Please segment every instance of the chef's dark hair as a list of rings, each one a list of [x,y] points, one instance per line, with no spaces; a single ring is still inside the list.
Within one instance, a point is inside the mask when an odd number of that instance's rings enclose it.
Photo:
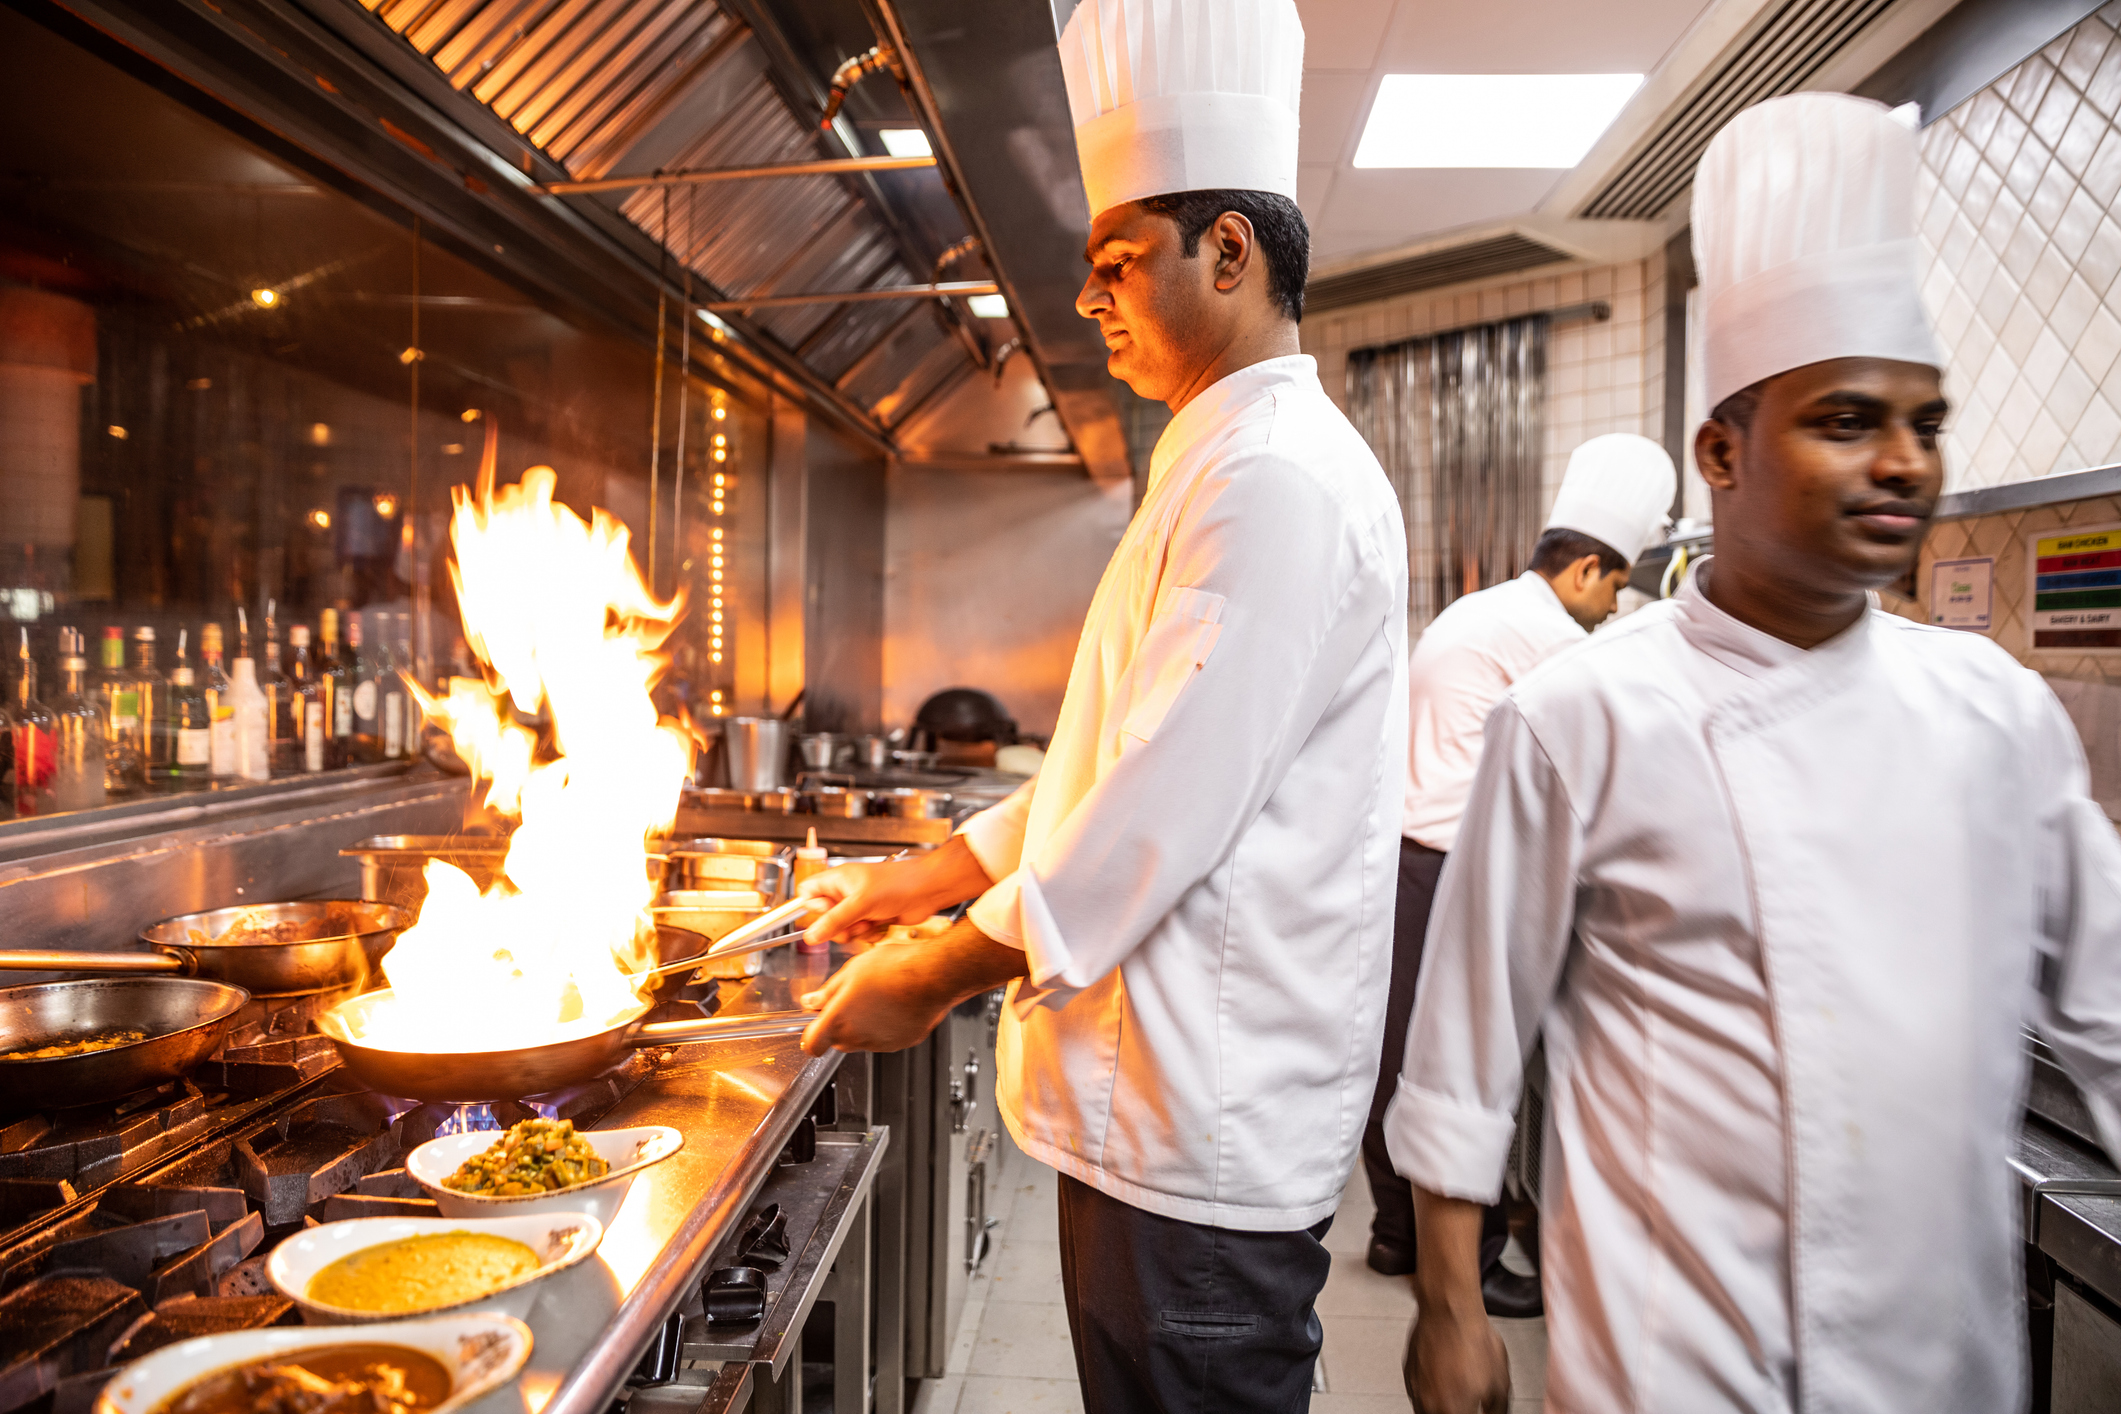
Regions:
[[[1544,531],[1534,550],[1530,567],[1550,579],[1587,556],[1597,556],[1601,575],[1607,576],[1627,570],[1630,566],[1627,558],[1601,540],[1575,530],[1556,527]]]
[[[1764,395],[1766,380],[1761,380],[1727,396],[1711,413],[1711,419],[1743,432],[1748,431]]]
[[[1237,212],[1250,222],[1267,265],[1269,292],[1292,322],[1301,321],[1309,257],[1309,238],[1306,220],[1295,202],[1279,194],[1237,189],[1206,189],[1140,198],[1142,208],[1171,220],[1179,227],[1184,257],[1196,257],[1201,237],[1224,212]]]

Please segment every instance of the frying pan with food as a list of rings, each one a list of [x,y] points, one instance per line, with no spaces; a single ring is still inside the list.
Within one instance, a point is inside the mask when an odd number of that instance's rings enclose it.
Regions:
[[[65,971],[202,977],[240,987],[260,997],[306,993],[363,983],[403,929],[415,921],[409,909],[363,900],[318,900],[241,906],[175,916],[147,926],[139,936],[153,951],[120,953],[0,950],[0,970]]]
[[[0,1105],[11,1110],[61,1108],[106,1100],[180,1077],[216,1051],[234,1025],[250,994],[240,987],[199,979],[139,977],[92,979],[0,988]],[[19,1057],[18,1052],[73,1047],[84,1043],[93,1048],[38,1058]]]

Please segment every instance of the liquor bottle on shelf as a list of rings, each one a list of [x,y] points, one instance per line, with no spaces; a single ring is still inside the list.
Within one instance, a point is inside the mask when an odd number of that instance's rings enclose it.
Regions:
[[[291,706],[290,715],[299,748],[294,769],[312,773],[325,770],[327,737],[325,699],[322,681],[311,658],[309,630],[306,625],[291,625],[289,637],[293,653],[289,674]]]
[[[146,740],[141,712],[139,683],[125,661],[124,630],[119,626],[108,626],[101,632],[99,666],[87,683],[101,710],[107,759],[104,784],[107,794],[123,795],[137,793],[145,788]]]
[[[319,631],[321,643],[317,666],[325,712],[325,763],[327,769],[337,769],[349,765],[352,733],[352,702],[349,673],[338,642],[338,612],[327,607],[320,612]]]
[[[207,705],[209,721],[209,775],[216,780],[235,780],[237,769],[232,684],[223,666],[224,643],[222,625],[208,622],[201,629],[201,648],[202,665],[200,686]]]
[[[231,696],[234,709],[234,729],[237,776],[248,783],[266,781],[271,775],[268,728],[269,714],[266,698],[258,680],[256,659],[242,655],[235,660]]]
[[[14,812],[23,817],[49,814],[57,809],[54,793],[54,714],[38,697],[36,664],[29,643],[29,630],[21,629],[17,663],[17,677],[11,725],[14,767]]]
[[[258,681],[267,701],[268,756],[273,776],[295,774],[301,770],[302,735],[291,681],[281,666],[280,642],[276,617],[276,601],[268,600],[265,622],[265,655],[258,662]]]
[[[62,629],[61,690],[52,704],[54,751],[53,794],[55,811],[64,811],[99,806],[107,801],[110,751],[107,717],[99,693],[92,692],[87,681],[88,663],[82,651],[86,643],[77,630]],[[115,640],[122,656],[122,636]]]
[[[207,692],[187,656],[187,632],[180,629],[176,657],[169,677],[167,719],[172,746],[171,777],[180,789],[203,786],[211,776],[212,711]]]
[[[384,695],[383,723],[384,749],[386,758],[397,759],[411,754],[412,745],[411,710],[413,702],[405,681],[412,671],[409,637],[409,614],[382,615],[381,618],[396,630],[386,644],[391,650],[382,660],[381,684]]]
[[[169,783],[173,775],[174,742],[167,717],[169,685],[157,667],[157,636],[153,626],[140,626],[134,630],[134,655],[133,672],[144,745],[144,776],[149,786],[162,787]]]
[[[383,695],[377,662],[366,653],[360,613],[356,611],[347,617],[348,644],[352,674],[352,714],[351,757],[355,763],[368,764],[383,760],[383,747],[381,711]]]

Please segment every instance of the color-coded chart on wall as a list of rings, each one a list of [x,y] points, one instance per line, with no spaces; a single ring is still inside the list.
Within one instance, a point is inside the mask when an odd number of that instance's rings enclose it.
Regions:
[[[2032,538],[2033,608],[2030,625],[2033,649],[2121,650],[2121,525],[2079,529]]]

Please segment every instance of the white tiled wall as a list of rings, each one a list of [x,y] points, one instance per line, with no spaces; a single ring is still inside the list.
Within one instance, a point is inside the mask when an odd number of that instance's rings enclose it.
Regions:
[[[1570,453],[1585,439],[1610,432],[1631,432],[1662,439],[1664,364],[1663,256],[1661,252],[1645,260],[1573,269],[1467,289],[1427,292],[1307,317],[1302,326],[1302,347],[1318,359],[1320,377],[1334,400],[1344,403],[1347,352],[1432,333],[1600,299],[1613,305],[1608,321],[1571,321],[1553,329],[1549,342],[1543,486],[1549,504],[1557,490]]]
[[[1923,131],[1923,188],[1918,200],[1923,239],[1932,257],[1924,291],[1948,355],[1947,391],[1956,405],[1945,443],[1948,491],[2011,483],[2121,461],[2121,225],[2112,213],[2121,183],[2121,3],[2109,5]]]

